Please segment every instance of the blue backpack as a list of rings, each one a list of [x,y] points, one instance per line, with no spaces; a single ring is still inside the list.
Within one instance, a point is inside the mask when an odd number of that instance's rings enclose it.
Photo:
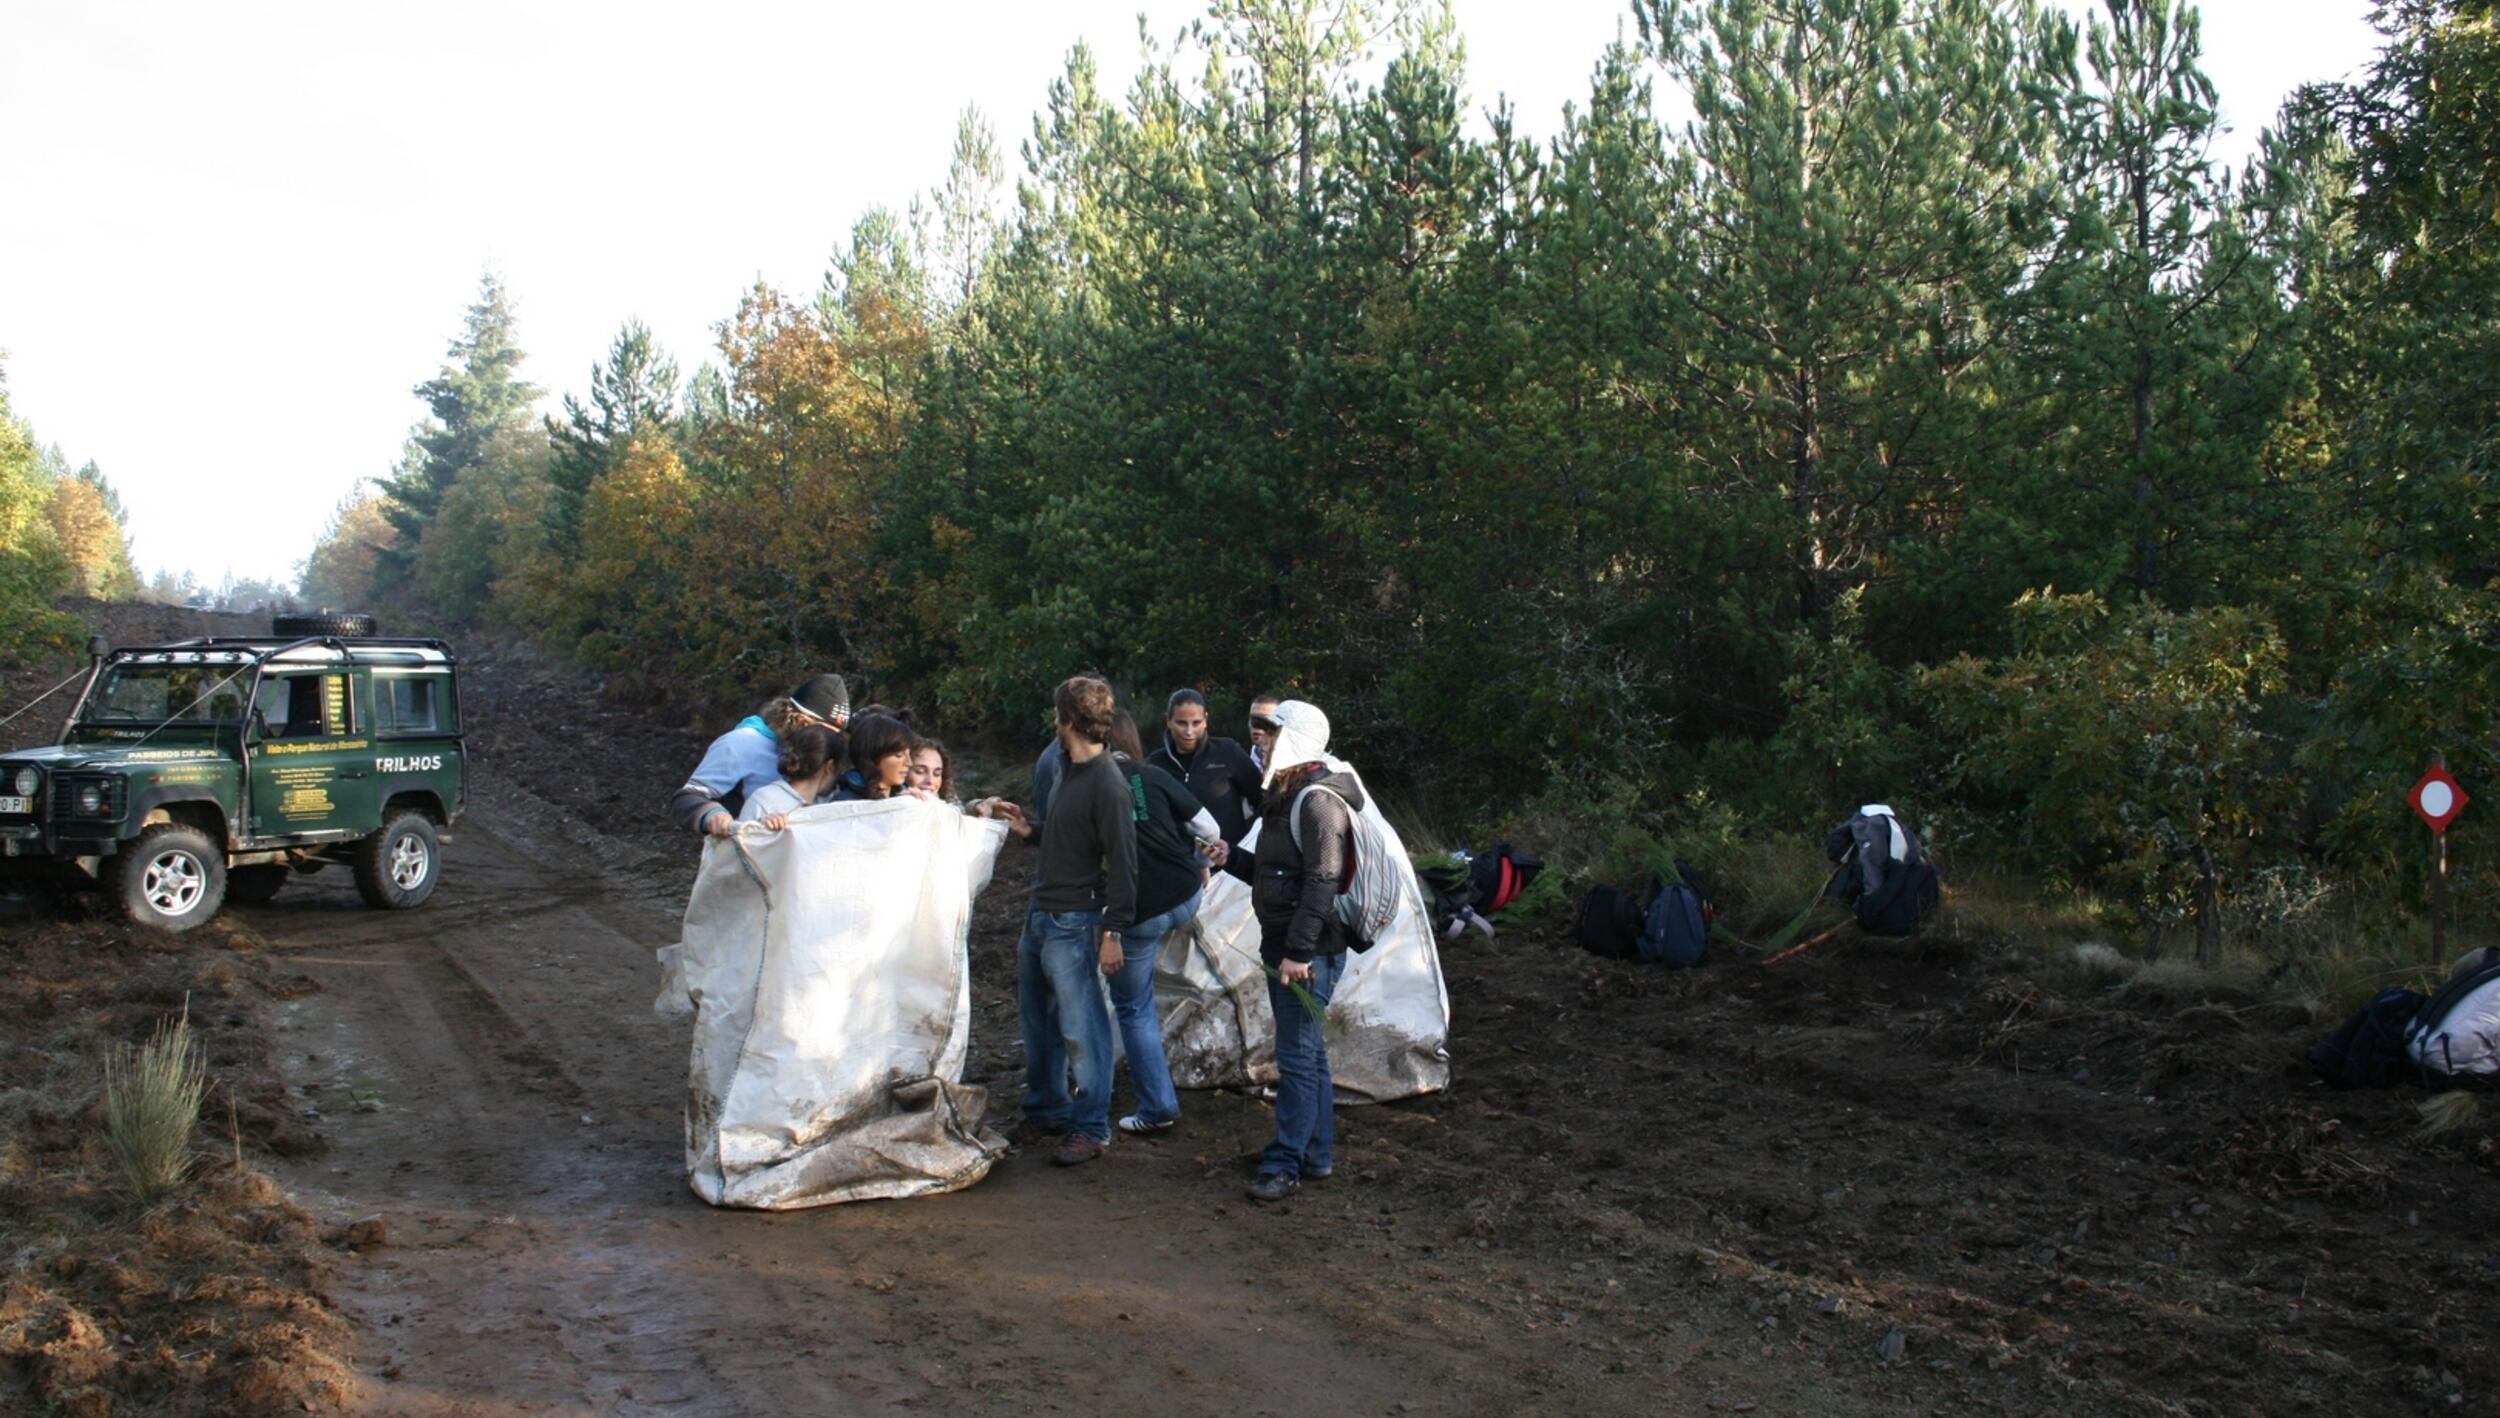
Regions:
[[[1710,911],[1699,892],[1683,880],[1660,883],[1652,894],[1637,941],[1638,958],[1643,962],[1676,968],[1689,968],[1700,964],[1706,945]]]

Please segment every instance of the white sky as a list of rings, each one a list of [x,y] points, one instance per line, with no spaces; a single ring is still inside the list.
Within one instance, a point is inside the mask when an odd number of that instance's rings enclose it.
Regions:
[[[987,112],[1010,159],[1072,44],[1088,39],[1115,97],[1135,70],[1138,9],[1164,38],[1203,7],[1188,0],[967,0],[928,6],[840,1],[555,4],[484,0],[202,4],[195,0],[0,0],[0,341],[14,411],[75,464],[93,458],[122,493],[141,567],[288,580],[337,503],[359,480],[386,474],[420,409],[409,390],[434,372],[485,267],[500,271],[516,299],[527,376],[554,394],[579,390],[625,317],[643,318],[687,371],[712,354],[712,331],[755,277],[811,294],[834,246],[869,205],[900,206],[943,179],[958,112],[969,101]],[[2364,0],[2208,0],[2205,58],[2233,133],[2220,151],[2236,163],[2292,86],[2356,71],[2375,46]],[[1508,93],[1527,132],[1549,134],[1610,38],[1632,29],[1625,0],[1456,0],[1476,106]]]

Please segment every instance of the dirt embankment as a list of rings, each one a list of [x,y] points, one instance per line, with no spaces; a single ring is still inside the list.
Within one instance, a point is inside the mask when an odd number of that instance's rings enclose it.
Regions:
[[[651,948],[671,938],[694,853],[657,813],[707,735],[602,705],[596,687],[515,655],[474,653],[467,692],[478,788],[433,904],[415,913],[365,912],[331,872],[234,916],[245,940],[321,988],[264,1019],[296,1119],[320,1129],[329,1150],[283,1168],[293,1195],[331,1224],[383,1212],[389,1243],[339,1259],[338,1295],[360,1321],[361,1411],[404,1414],[1043,1411],[1526,1413],[2450,1413],[2500,1394],[2500,1359],[2480,1319],[2500,1258],[2491,1223],[2500,1159],[2488,1122],[2434,1140],[2414,1137],[2416,1094],[2325,1094],[2295,1064],[2317,1023],[2280,1005],[2110,995],[2015,946],[1838,941],[1771,969],[1726,955],[1682,974],[1596,961],[1534,931],[1448,947],[1455,1083],[1445,1095],[1344,1114],[1338,1179],[1264,1211],[1239,1196],[1268,1114],[1254,1098],[1190,1094],[1184,1128],[1068,1173],[1021,1155],[960,1195],[769,1216],[707,1210],[682,1185],[683,1032],[651,1017]],[[975,919],[975,1061],[1010,1112],[1019,1065],[1012,950],[1030,860],[1011,853]]]
[[[313,986],[223,921],[181,936],[133,930],[86,897],[34,903],[7,901],[0,934],[0,1407],[83,1415],[226,1414],[336,1410],[352,1398],[351,1328],[327,1299],[328,1255],[312,1216],[287,1198],[261,1169],[318,1154],[323,1140],[296,1115],[272,1054],[274,1019]],[[122,1192],[101,1119],[101,1064],[114,1049],[146,1040],[163,1021],[187,1014],[212,1083],[202,1110],[202,1145],[190,1177],[157,1203],[141,1206]],[[265,631],[263,622],[169,608],[80,604],[67,608],[116,642]],[[13,711],[81,666],[83,654],[67,653],[0,675],[0,715]],[[0,733],[9,746],[50,740],[77,692],[74,684]]]

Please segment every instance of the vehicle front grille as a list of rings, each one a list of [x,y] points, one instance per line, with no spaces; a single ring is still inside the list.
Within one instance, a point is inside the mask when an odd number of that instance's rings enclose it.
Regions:
[[[127,790],[124,780],[111,775],[63,775],[48,783],[47,803],[49,819],[57,824],[115,823],[122,814]],[[97,806],[91,811],[80,806],[90,788],[97,791]]]

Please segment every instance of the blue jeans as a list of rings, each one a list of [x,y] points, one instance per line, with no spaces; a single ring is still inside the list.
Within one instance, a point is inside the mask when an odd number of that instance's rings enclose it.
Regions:
[[[1102,1142],[1110,1138],[1109,1107],[1112,1084],[1112,1029],[1103,994],[1099,964],[1100,912],[1051,913],[1030,908],[1018,946],[1019,1007],[1026,1058],[1025,1117],[1036,1125],[1056,1131],[1082,1132]]]
[[[1332,1170],[1334,1131],[1333,1084],[1327,1057],[1324,1021],[1312,1019],[1297,996],[1272,976],[1267,985],[1276,1025],[1276,1056],[1280,1076],[1275,1104],[1275,1137],[1261,1154],[1260,1175],[1280,1174],[1298,1179],[1303,1173]],[[1339,954],[1314,958],[1306,988],[1324,1011],[1343,972],[1346,957]]]
[[[1150,1124],[1178,1119],[1180,1107],[1165,1055],[1154,989],[1154,971],[1164,937],[1195,920],[1204,890],[1174,908],[1139,923],[1122,935],[1123,967],[1109,978],[1110,997],[1137,1098],[1139,1115]]]

